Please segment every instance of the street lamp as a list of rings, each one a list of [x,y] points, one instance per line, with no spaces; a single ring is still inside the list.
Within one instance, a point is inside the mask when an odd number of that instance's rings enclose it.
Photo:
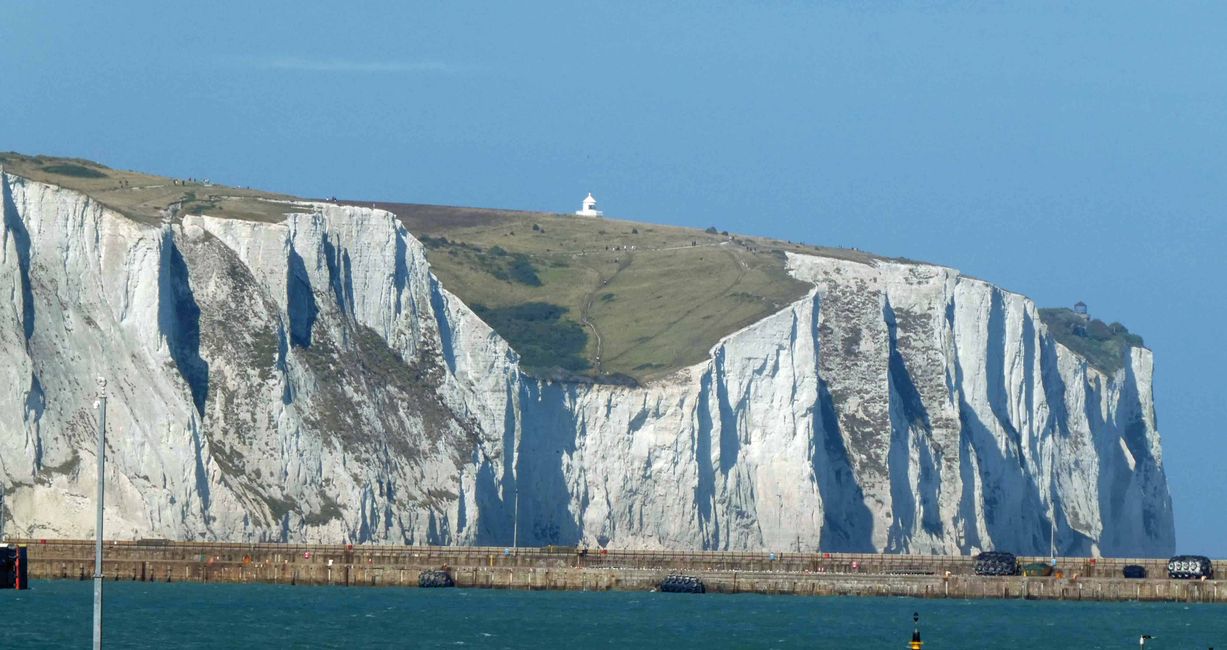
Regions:
[[[97,484],[95,566],[94,576],[93,643],[94,650],[100,650],[102,645],[103,572],[103,533],[105,440],[106,418],[106,380],[100,377],[97,381],[98,385],[98,399],[96,403],[98,411],[97,472]]]

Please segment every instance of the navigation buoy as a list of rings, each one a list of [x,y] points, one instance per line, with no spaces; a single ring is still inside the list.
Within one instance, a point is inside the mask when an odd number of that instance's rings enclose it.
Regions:
[[[918,611],[913,613],[914,629],[912,639],[909,645],[909,650],[922,650],[923,644],[919,630],[918,624],[919,616]]]

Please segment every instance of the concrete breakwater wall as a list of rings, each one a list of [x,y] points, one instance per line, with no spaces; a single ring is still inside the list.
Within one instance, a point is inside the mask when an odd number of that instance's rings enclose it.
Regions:
[[[352,586],[416,586],[420,571],[446,567],[459,587],[582,590],[650,590],[672,571],[701,577],[709,592],[826,595],[910,596],[936,598],[1019,598],[1085,600],[1146,600],[1196,602],[1227,602],[1227,582],[1168,580],[1165,560],[1057,558],[1064,577],[986,577],[974,575],[971,557],[848,554],[595,551],[582,553],[572,548],[538,548],[418,547],[363,545],[221,544],[153,540],[141,542],[107,542],[104,553],[104,572],[108,580],[223,582],[255,582]],[[87,579],[92,576],[94,551],[92,542],[75,540],[19,540],[29,545],[30,579]],[[1145,565],[1151,577],[1143,580],[1121,578],[1121,568],[1127,564]],[[1215,562],[1216,576],[1227,570],[1227,563]]]

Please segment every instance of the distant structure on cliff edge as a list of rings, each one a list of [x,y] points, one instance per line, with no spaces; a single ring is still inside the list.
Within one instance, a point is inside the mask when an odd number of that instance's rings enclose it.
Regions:
[[[583,201],[581,210],[576,211],[575,214],[579,216],[598,217],[602,216],[603,212],[596,209],[597,201],[590,192]]]

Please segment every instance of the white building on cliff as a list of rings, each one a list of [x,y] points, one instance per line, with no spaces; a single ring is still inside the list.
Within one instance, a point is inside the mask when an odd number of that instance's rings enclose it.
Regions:
[[[599,217],[603,216],[603,212],[596,209],[597,201],[590,192],[583,201],[581,210],[575,212],[575,214],[579,216]]]

